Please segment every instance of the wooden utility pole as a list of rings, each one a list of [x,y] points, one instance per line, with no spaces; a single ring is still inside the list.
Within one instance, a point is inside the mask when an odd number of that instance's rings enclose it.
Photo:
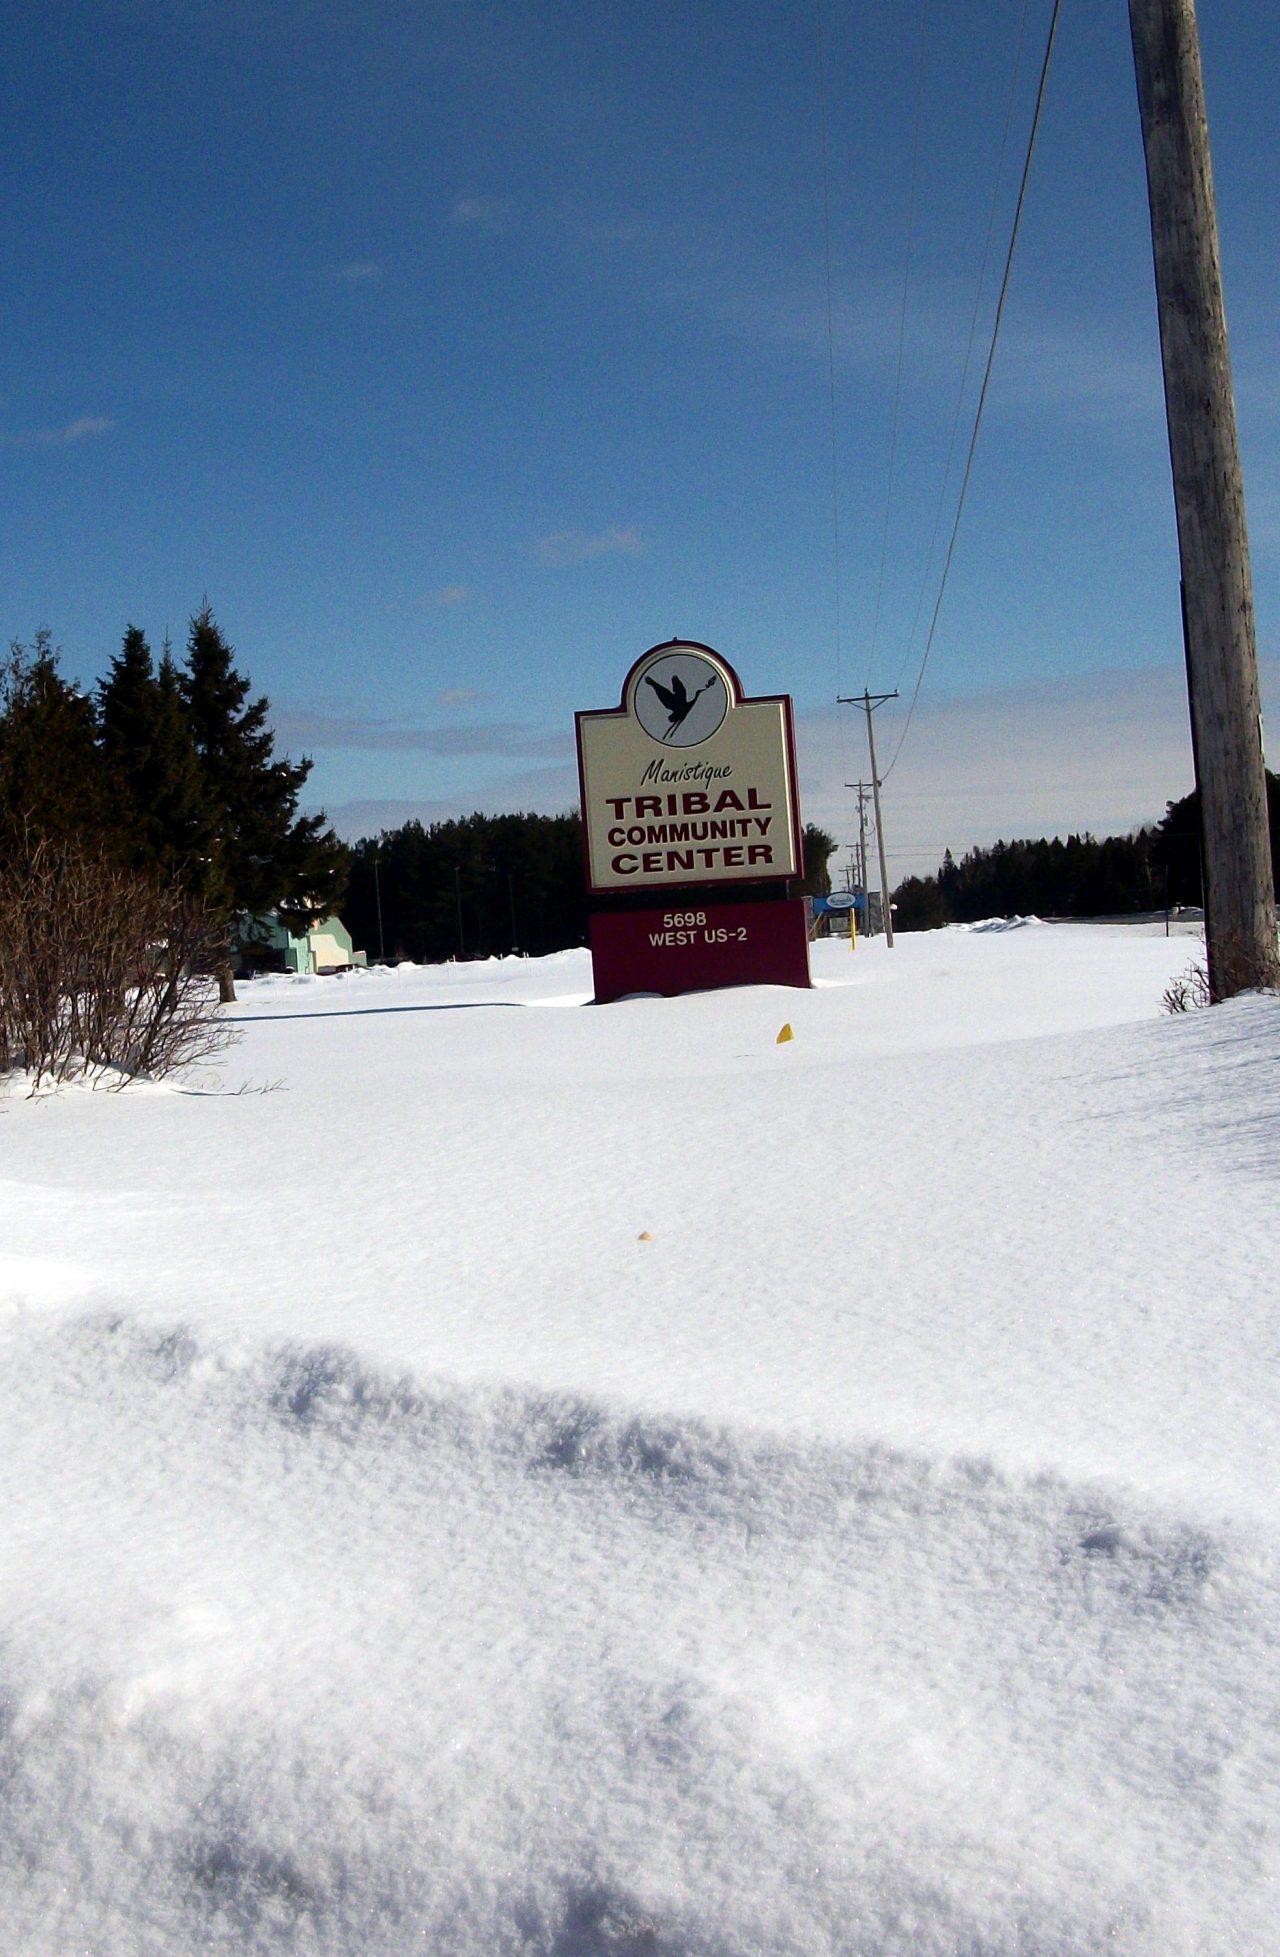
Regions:
[[[379,963],[385,965],[385,943],[380,892],[380,851],[375,849],[372,860],[373,864],[379,948]]]
[[[868,784],[859,781],[855,783],[845,783],[846,787],[855,790],[858,800],[859,841],[857,846],[859,881],[864,901],[864,934],[870,937],[870,920],[867,877],[866,836],[866,803],[870,790]]]
[[[1167,417],[1184,597],[1184,626],[1195,765],[1203,834],[1207,954],[1211,998],[1218,1001],[1246,989],[1280,984],[1250,569],[1196,16],[1194,0],[1128,0],[1145,152]]]
[[[860,705],[866,714],[871,780],[877,837],[883,915],[882,919],[887,948],[893,948],[894,940],[880,795],[881,782],[878,776],[874,739],[873,712],[876,707],[898,697],[897,691],[874,696],[864,690],[863,696],[839,697],[837,703]],[[864,855],[864,888],[865,884],[865,859]]]

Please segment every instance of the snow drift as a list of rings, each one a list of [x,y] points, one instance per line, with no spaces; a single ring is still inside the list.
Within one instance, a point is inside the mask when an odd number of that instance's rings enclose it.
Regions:
[[[479,1953],[1013,1957],[1279,1951],[1275,1307],[1278,1001],[1258,1000],[1172,1022],[1157,1007],[1186,942],[1032,925],[1013,933],[936,934],[884,954],[824,947],[813,995],[748,992],[589,1011],[527,1009],[582,997],[581,960],[267,987],[246,997],[242,1076],[175,1093],[12,1103],[0,1111],[1,1267],[0,1944],[24,1953]]]

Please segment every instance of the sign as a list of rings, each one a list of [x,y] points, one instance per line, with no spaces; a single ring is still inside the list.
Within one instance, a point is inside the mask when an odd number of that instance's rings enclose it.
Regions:
[[[697,905],[688,902],[663,909],[597,911],[589,921],[596,1002],[605,1003],[628,994],[649,992],[669,996],[695,990],[742,984],[770,984],[806,987],[810,984],[805,907],[802,899]]]
[[[593,893],[771,882],[803,874],[790,700],[784,696],[745,698],[733,668],[708,646],[674,640],[643,654],[626,677],[620,707],[576,715],[588,887]]]
[[[785,880],[804,873],[790,702],[785,696],[746,698],[733,668],[708,646],[674,639],[643,654],[625,678],[620,706],[576,715],[587,883],[593,898],[590,933],[596,1001],[602,1003],[635,993],[673,994],[744,983],[809,986],[807,915],[803,900],[786,896]]]

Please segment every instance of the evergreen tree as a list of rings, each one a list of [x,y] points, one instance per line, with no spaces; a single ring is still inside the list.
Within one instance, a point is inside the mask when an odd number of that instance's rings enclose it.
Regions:
[[[98,721],[104,752],[113,760],[148,746],[154,715],[155,676],[152,655],[144,633],[137,626],[129,625],[125,630],[121,652],[112,659],[107,675],[98,685]]]
[[[91,701],[58,672],[59,653],[47,628],[40,628],[30,649],[15,640],[0,676],[0,826],[10,847],[20,838],[59,840],[103,834],[110,829],[105,775],[95,741],[95,719]]]
[[[938,879],[911,876],[902,881],[893,893],[895,930],[903,932],[939,929],[948,921]]]
[[[802,877],[797,888],[800,894],[811,896],[829,896],[832,889],[828,863],[837,846],[835,838],[815,824],[804,824],[802,835]]]
[[[201,772],[175,666],[167,644],[157,674],[146,638],[138,627],[127,627],[122,647],[97,691],[99,739],[110,785],[113,813],[131,867],[159,873],[164,879],[195,885],[208,851],[208,828],[202,813]]]
[[[233,655],[206,605],[191,621],[187,661],[178,685],[199,765],[201,810],[207,832],[207,853],[189,868],[190,887],[230,920],[239,915],[261,915],[276,911],[298,928],[336,909],[347,881],[348,855],[321,815],[299,816],[298,796],[312,768],[309,759],[296,763],[276,758],[265,697],[250,699],[249,681],[234,668]],[[232,996],[229,949],[220,978],[224,996]]]
[[[158,862],[178,873],[208,852],[209,830],[203,807],[201,769],[183,695],[181,676],[166,638],[157,674],[154,730],[149,774],[143,786],[156,813],[151,837]]]

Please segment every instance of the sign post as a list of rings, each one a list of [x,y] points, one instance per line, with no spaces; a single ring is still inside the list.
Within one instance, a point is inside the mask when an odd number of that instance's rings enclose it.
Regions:
[[[600,1003],[637,991],[669,995],[727,985],[762,983],[810,985],[804,901],[787,897],[787,881],[804,874],[791,709],[787,696],[747,698],[729,662],[703,644],[678,640],[650,649],[629,670],[618,708],[579,713],[576,718],[595,996]]]

